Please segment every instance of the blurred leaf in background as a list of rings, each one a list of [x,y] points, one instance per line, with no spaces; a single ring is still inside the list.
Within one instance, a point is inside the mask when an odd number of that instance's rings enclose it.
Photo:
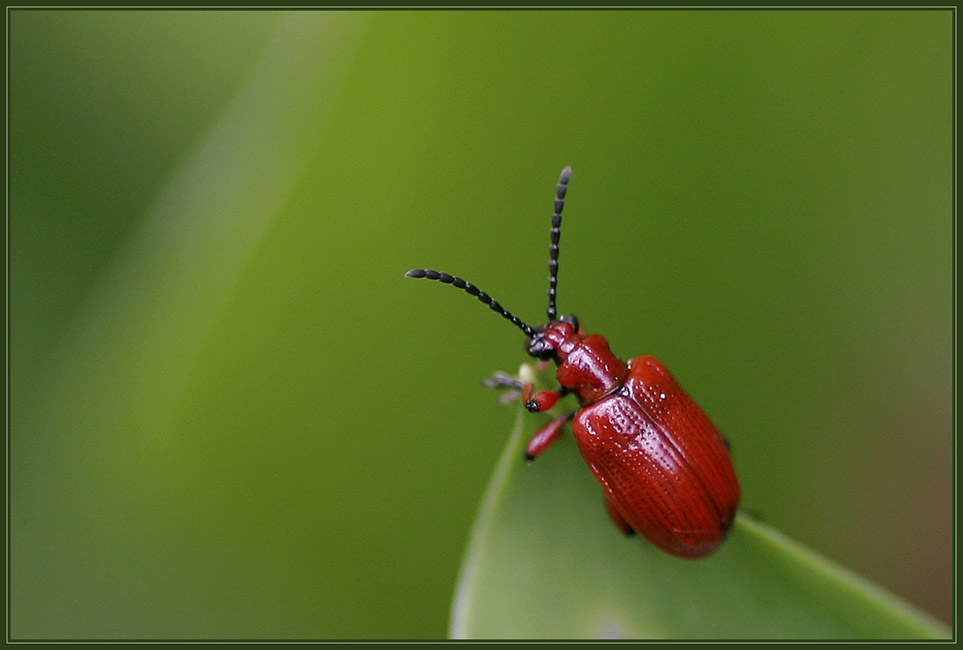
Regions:
[[[661,358],[731,439],[747,506],[783,531],[949,621],[952,609],[952,448],[953,18],[951,10],[887,11],[101,11],[8,9],[9,456],[10,634],[12,638],[438,638],[446,634],[449,605],[472,520],[514,415],[477,383],[494,370],[518,367],[522,337],[461,294],[405,281],[406,269],[428,265],[465,276],[530,322],[544,313],[548,225],[555,180],[564,164],[572,167],[558,306],[607,336],[622,357],[650,354]]]

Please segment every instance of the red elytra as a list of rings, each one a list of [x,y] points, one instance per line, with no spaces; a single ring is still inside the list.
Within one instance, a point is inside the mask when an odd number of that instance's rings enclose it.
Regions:
[[[556,318],[556,297],[561,216],[571,171],[567,166],[562,172],[557,191],[551,233],[548,323],[536,329],[528,326],[484,292],[461,278],[428,269],[409,270],[407,277],[437,280],[464,290],[519,327],[528,336],[527,351],[533,358],[556,361],[559,390],[534,392],[533,386],[500,374],[486,385],[518,388],[527,408],[534,413],[549,410],[566,394],[574,392],[582,408],[550,422],[536,433],[526,448],[526,458],[531,461],[556,441],[569,419],[582,456],[604,489],[606,509],[614,523],[625,532],[637,531],[666,552],[685,558],[705,557],[718,548],[730,530],[740,498],[740,488],[726,441],[706,414],[680,386],[661,362],[646,355],[624,362],[611,353],[607,340],[599,334],[586,335],[573,315]]]

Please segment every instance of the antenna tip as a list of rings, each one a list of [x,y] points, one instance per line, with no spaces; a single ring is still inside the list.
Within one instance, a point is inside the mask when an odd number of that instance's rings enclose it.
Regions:
[[[405,273],[406,277],[415,278],[422,278],[426,277],[426,270],[422,269],[413,269]]]
[[[560,182],[562,184],[567,184],[570,180],[572,169],[571,171],[571,166],[567,166],[561,171]]]

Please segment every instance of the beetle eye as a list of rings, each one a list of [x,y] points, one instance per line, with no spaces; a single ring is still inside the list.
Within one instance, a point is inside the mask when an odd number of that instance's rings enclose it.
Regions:
[[[547,360],[553,358],[555,351],[550,342],[546,340],[543,334],[539,333],[534,336],[528,344],[527,351],[530,356],[543,360]]]

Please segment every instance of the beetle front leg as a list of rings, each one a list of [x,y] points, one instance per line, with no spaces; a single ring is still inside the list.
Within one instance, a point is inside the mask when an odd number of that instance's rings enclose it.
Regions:
[[[533,460],[550,446],[559,436],[566,422],[570,420],[575,416],[576,412],[573,412],[554,420],[537,432],[532,438],[528,444],[524,456],[527,461]]]
[[[519,377],[510,375],[500,371],[495,373],[491,378],[483,380],[482,384],[487,387],[506,391],[500,398],[501,403],[509,403],[521,397],[524,383]],[[538,371],[544,373],[550,365],[550,361],[543,361],[539,360],[537,364]]]
[[[555,391],[544,390],[534,394],[534,386],[531,384],[525,384],[522,389],[522,400],[528,410],[533,413],[542,412],[549,410],[564,396],[569,392],[568,388],[563,387]]]

